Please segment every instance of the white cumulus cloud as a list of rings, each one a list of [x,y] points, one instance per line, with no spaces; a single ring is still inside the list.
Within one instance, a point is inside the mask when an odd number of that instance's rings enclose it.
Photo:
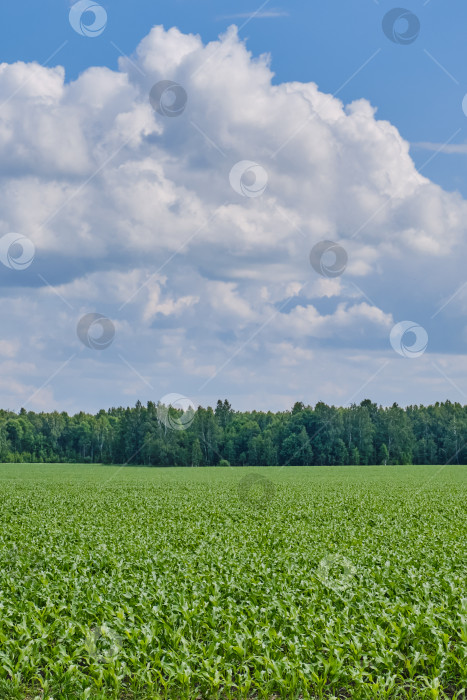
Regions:
[[[51,405],[93,408],[119,403],[125,395],[158,399],[137,377],[149,375],[156,392],[202,393],[205,398],[236,395],[238,407],[251,405],[255,389],[263,396],[257,402],[266,408],[268,394],[275,408],[308,385],[309,395],[296,398],[342,400],[371,375],[368,358],[392,357],[388,339],[392,324],[408,317],[426,326],[437,354],[463,353],[464,335],[456,330],[464,299],[459,293],[433,321],[433,315],[464,281],[467,204],[458,193],[447,193],[416,171],[407,143],[392,124],[378,119],[376,108],[363,98],[349,105],[321,92],[314,82],[274,84],[268,55],[253,57],[232,26],[220,39],[205,46],[199,37],[155,26],[130,59],[120,58],[119,71],[94,67],[68,83],[63,69],[21,63],[0,65],[0,236],[14,230],[29,237],[36,246],[36,259],[28,270],[3,275],[1,363],[18,354],[36,368],[27,378],[39,388],[74,353],[78,354],[46,387]],[[117,332],[111,349],[99,354],[81,347],[75,331],[79,315],[95,311],[112,317]],[[330,280],[321,276],[309,265],[310,249],[321,240],[338,241],[349,257],[344,275]],[[230,187],[229,174],[235,163],[246,160],[259,164],[267,174],[267,187],[261,197],[242,197]],[[188,100],[181,115],[171,118],[155,112],[148,99],[152,86],[166,79],[182,85]],[[25,396],[19,375],[8,384],[10,403]],[[309,365],[327,367],[308,384]],[[356,357],[362,357],[360,371],[355,371]]]

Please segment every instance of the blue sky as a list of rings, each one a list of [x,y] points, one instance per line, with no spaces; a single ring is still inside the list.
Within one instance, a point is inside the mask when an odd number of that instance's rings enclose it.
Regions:
[[[99,37],[80,36],[69,24],[69,0],[28,0],[5,6],[0,33],[0,247],[1,278],[0,403],[9,408],[92,410],[180,393],[203,405],[227,396],[236,408],[283,409],[298,401],[344,404],[367,397],[383,404],[467,400],[467,288],[463,262],[467,254],[467,117],[462,108],[467,89],[467,46],[464,39],[467,5],[453,0],[448,13],[439,0],[404,2],[404,11],[421,30],[406,46],[389,40],[382,28],[383,19],[396,5],[385,0],[274,3],[102,1],[108,20]],[[150,87],[163,81],[179,82],[187,99],[175,120],[149,104]],[[79,318],[93,319],[104,335],[105,352],[75,333]],[[330,260],[310,268],[310,249],[331,240]],[[345,262],[334,276],[332,255],[345,251]],[[266,185],[251,197],[248,176]],[[11,259],[18,244],[27,250],[17,266]],[[397,328],[408,328],[406,340],[397,350]],[[236,164],[250,175],[235,182]],[[394,28],[402,34],[408,26],[403,18]],[[100,327],[101,315],[113,321]]]

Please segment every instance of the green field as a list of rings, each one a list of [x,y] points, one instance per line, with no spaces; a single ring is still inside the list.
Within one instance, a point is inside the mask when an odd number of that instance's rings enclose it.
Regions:
[[[464,698],[467,684],[467,467],[347,467],[159,469],[76,465],[15,465],[0,465],[0,698],[369,698]]]

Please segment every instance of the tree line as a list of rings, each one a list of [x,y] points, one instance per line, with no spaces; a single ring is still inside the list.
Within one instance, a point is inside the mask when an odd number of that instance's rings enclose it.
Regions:
[[[313,407],[297,402],[291,410],[282,412],[234,411],[227,400],[219,401],[214,409],[210,407],[184,411],[150,402],[145,407],[139,402],[132,408],[113,408],[93,415],[82,412],[70,417],[66,412],[37,413],[21,409],[20,414],[0,409],[0,462],[59,462],[129,464],[156,466],[312,465],[421,464],[467,463],[467,407],[449,401],[428,406],[410,406],[404,409],[394,403],[391,407],[381,407],[367,399],[343,409],[320,402]]]

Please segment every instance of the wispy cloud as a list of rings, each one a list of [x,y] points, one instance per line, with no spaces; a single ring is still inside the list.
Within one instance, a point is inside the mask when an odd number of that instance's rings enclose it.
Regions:
[[[411,143],[411,147],[430,151],[435,151],[440,153],[453,154],[462,154],[467,155],[467,144],[443,144],[431,142],[419,142],[415,143]]]
[[[250,19],[257,18],[259,19],[270,18],[289,17],[289,12],[276,9],[271,9],[271,10],[255,12],[253,11],[219,16],[217,19],[219,20],[228,19]]]

